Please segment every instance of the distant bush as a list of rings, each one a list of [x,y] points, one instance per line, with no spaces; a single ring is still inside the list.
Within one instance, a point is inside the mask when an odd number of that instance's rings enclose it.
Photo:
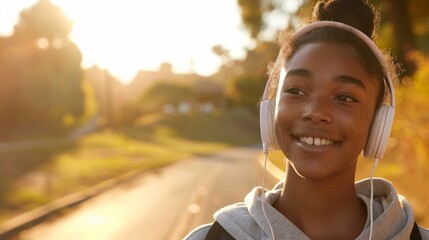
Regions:
[[[256,112],[258,103],[262,95],[263,89],[264,91],[265,83],[264,78],[256,76],[248,75],[243,75],[230,80],[227,85],[226,90],[226,95],[230,102],[232,102],[233,106],[238,107],[242,107],[250,109]]]
[[[404,167],[408,167],[412,172],[424,170],[429,171],[429,83],[429,57],[418,52],[416,52],[410,55],[416,60],[418,66],[417,70],[411,79],[404,80],[404,84],[396,88],[396,98],[397,102],[395,119],[389,144],[390,149],[387,152],[386,158],[402,162]]]
[[[145,112],[160,111],[164,105],[169,104],[173,105],[177,105],[183,102],[193,102],[195,98],[195,95],[190,86],[183,83],[169,82],[160,81],[152,86],[148,90],[144,92],[140,99],[140,105],[143,111]]]

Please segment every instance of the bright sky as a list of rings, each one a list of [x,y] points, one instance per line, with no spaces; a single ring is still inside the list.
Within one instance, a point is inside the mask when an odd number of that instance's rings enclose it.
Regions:
[[[63,8],[66,16],[74,22],[74,27],[70,37],[78,46],[83,54],[83,67],[89,67],[95,64],[105,69],[122,81],[129,82],[139,70],[156,70],[162,62],[172,62],[174,72],[189,72],[192,67],[195,72],[202,75],[209,75],[215,72],[222,61],[211,50],[213,45],[221,45],[230,51],[231,55],[236,58],[241,58],[245,56],[244,46],[251,46],[251,42],[241,23],[239,9],[235,0],[51,0],[51,2]],[[23,8],[27,8],[34,4],[37,0],[0,0],[0,35],[12,35],[13,27],[18,20],[19,13]]]

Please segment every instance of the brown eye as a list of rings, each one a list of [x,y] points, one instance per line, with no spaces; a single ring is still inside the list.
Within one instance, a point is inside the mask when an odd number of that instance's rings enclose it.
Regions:
[[[343,95],[339,95],[341,96],[337,96],[336,99],[343,102],[357,102],[357,100],[349,96]]]
[[[285,92],[286,93],[293,95],[303,95],[305,94],[304,91],[300,90],[302,89],[296,88],[291,87],[291,88],[286,89]]]

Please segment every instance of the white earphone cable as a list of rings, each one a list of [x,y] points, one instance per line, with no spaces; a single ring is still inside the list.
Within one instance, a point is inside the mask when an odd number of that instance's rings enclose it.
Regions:
[[[371,187],[370,200],[370,229],[369,240],[373,239],[372,238],[373,230],[373,204],[374,192],[373,179],[373,175],[376,167],[379,161],[379,158],[376,158],[372,167],[370,175],[370,183]]]
[[[267,222],[271,232],[272,240],[275,240],[275,237],[273,229],[271,224],[267,216],[265,209],[265,184],[266,168],[268,156],[268,148],[265,142],[264,144],[263,142],[264,165],[264,169],[262,179],[262,186],[261,201],[261,205],[264,216]]]

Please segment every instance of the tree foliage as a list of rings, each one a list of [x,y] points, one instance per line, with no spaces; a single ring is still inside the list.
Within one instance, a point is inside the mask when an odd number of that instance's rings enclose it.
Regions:
[[[142,95],[140,101],[140,105],[144,112],[160,111],[164,105],[168,105],[167,104],[175,106],[182,102],[193,102],[195,98],[192,88],[188,85],[181,83],[165,81],[161,80],[156,83],[147,89]]]
[[[423,109],[427,109],[427,104],[429,97],[429,86],[427,82],[429,78],[429,57],[417,51],[412,51],[412,56],[416,61],[417,65],[417,69],[413,76],[413,81],[403,85],[398,86],[396,91],[397,107],[394,125],[392,131],[392,144],[391,148],[388,152],[387,158],[396,160],[402,163],[414,173],[425,174],[429,169],[429,150],[428,146],[429,136],[429,112]]]
[[[254,49],[248,49],[246,58],[242,60],[236,60],[232,61],[228,64],[221,67],[217,74],[212,77],[225,83],[225,96],[233,106],[249,108],[255,111],[255,107],[262,95],[267,78],[269,65],[273,63],[279,51],[279,47],[274,42],[268,42],[258,41]]]
[[[301,7],[306,5],[302,2],[313,0],[296,0],[292,1],[276,0],[239,0],[238,4],[241,10],[241,15],[242,21],[244,25],[250,32],[250,37],[258,40],[262,40],[263,36],[260,34],[264,31],[268,29],[275,33],[291,26],[300,17],[296,13],[295,7],[291,7],[291,5],[295,5]],[[282,22],[284,26],[275,26],[272,21],[270,22],[273,18],[275,22]],[[270,34],[275,37],[275,34]]]
[[[386,48],[392,49],[405,70],[405,74],[411,76],[416,69],[415,60],[409,57],[409,53],[416,49],[424,49],[428,52],[427,41],[429,38],[429,10],[429,1],[423,0],[410,1],[396,0],[369,0],[382,15],[382,21],[381,32],[384,27],[392,26],[393,30],[389,36],[382,36],[394,40],[392,46],[386,46]],[[251,37],[258,39],[261,31],[272,23],[267,21],[269,15],[277,11],[283,13],[283,18],[296,19],[302,16],[307,18],[311,16],[313,7],[317,2],[317,0],[307,0],[297,1],[300,7],[294,12],[283,11],[291,1],[267,0],[244,1],[239,1],[239,5],[242,11],[242,18],[244,25],[251,31]]]
[[[1,132],[12,134],[18,131],[24,132],[28,135],[33,134],[42,135],[59,134],[65,131],[64,119],[77,118],[83,115],[84,109],[84,95],[81,87],[83,75],[81,65],[82,57],[79,48],[67,38],[72,26],[59,7],[53,5],[47,0],[41,0],[32,7],[23,11],[12,36],[0,40],[0,115],[5,117],[0,119]]]
[[[261,93],[262,93],[265,86],[265,82],[264,79],[255,75],[241,75],[229,81],[226,88],[226,93],[230,101],[236,106],[244,107],[253,111],[257,111],[257,105],[261,97]]]
[[[62,11],[60,7],[54,5],[48,0],[39,0],[35,5],[28,9],[21,11],[19,21],[14,28],[14,33],[15,37],[19,38],[28,39],[36,39],[43,38],[52,39],[57,38],[66,39],[71,31],[72,29],[72,24],[65,16]]]
[[[261,30],[263,25],[262,17],[263,13],[263,10],[261,6],[263,0],[238,0],[238,3],[241,9],[241,15],[242,21],[247,28],[249,29],[251,37],[256,38]]]

